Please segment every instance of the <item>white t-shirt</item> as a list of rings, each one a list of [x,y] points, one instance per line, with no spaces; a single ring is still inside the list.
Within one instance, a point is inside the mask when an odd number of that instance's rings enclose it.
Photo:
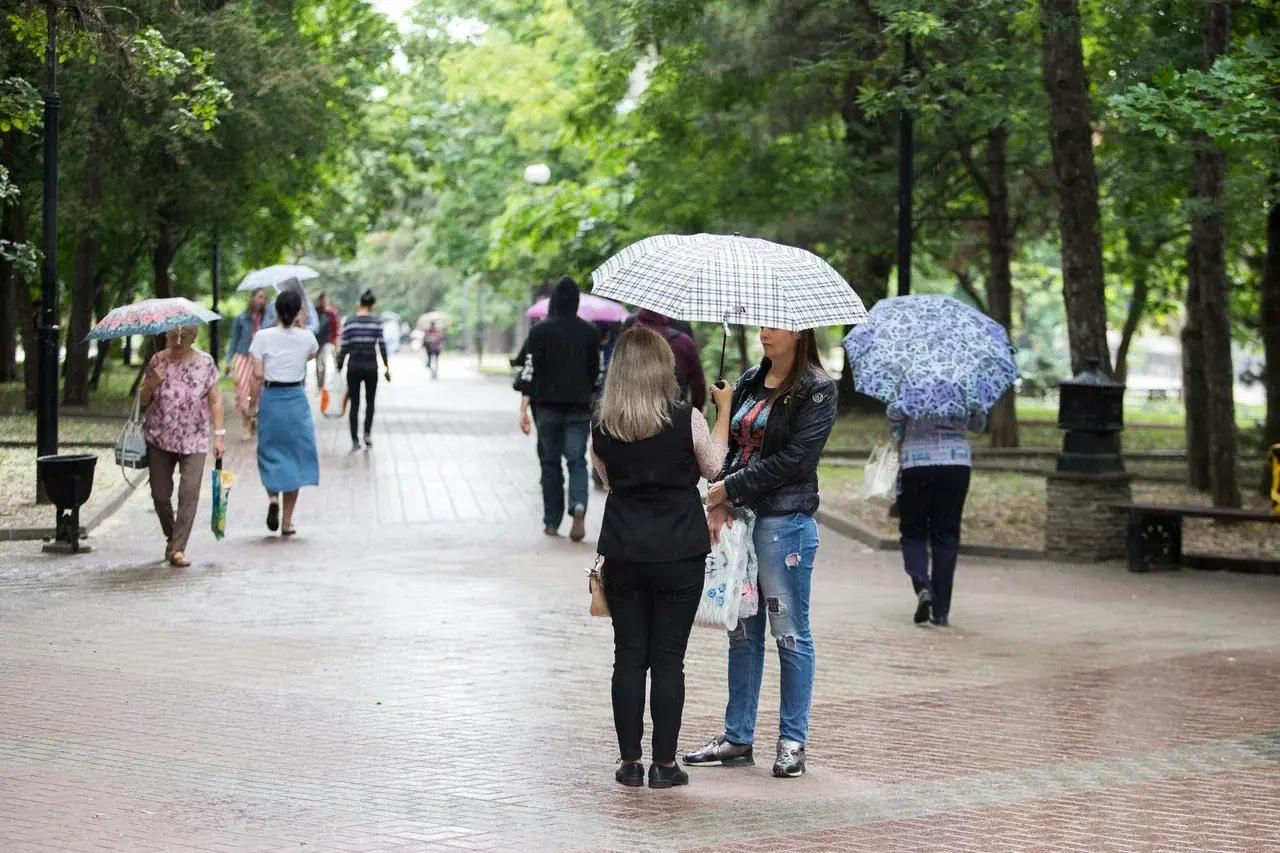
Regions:
[[[318,351],[318,346],[314,333],[306,329],[277,326],[260,330],[254,335],[250,347],[250,355],[264,363],[264,376],[267,381],[292,383],[304,380],[308,359]]]

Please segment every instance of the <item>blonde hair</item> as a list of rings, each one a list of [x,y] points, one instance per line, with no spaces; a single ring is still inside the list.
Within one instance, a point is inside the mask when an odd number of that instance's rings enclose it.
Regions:
[[[674,355],[668,342],[655,330],[637,326],[623,333],[619,339],[609,366],[599,411],[599,423],[605,433],[622,442],[640,441],[656,435],[671,423],[671,407],[678,397]]]

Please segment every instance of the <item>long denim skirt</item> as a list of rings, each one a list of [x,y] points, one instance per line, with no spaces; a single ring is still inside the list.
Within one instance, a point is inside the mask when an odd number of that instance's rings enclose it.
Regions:
[[[269,493],[294,491],[304,486],[316,486],[319,482],[314,420],[304,387],[300,385],[292,387],[264,387],[259,407],[257,458],[260,476],[265,490]]]

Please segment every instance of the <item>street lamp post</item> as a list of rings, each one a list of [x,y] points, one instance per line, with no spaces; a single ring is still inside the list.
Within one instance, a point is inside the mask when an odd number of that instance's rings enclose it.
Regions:
[[[219,313],[220,288],[221,284],[221,260],[220,243],[215,239],[212,248],[211,284],[212,294],[212,309],[215,313]],[[210,324],[210,343],[211,353],[216,365],[220,359],[220,320],[213,320]]]
[[[57,44],[56,39],[57,15],[53,0],[46,0],[47,40],[45,53],[46,75],[43,128],[43,256],[40,322],[38,337],[37,406],[37,451],[39,456],[54,455],[58,449],[58,407],[57,390],[60,331],[58,324],[57,230],[58,136],[60,99],[56,91]],[[38,500],[45,501],[43,485],[38,483]]]
[[[913,241],[912,200],[914,179],[913,166],[913,116],[911,110],[905,107],[900,112],[899,167],[897,275],[897,295],[909,295],[911,287],[911,269]],[[908,34],[903,37],[903,76],[905,80],[913,61],[912,36]]]

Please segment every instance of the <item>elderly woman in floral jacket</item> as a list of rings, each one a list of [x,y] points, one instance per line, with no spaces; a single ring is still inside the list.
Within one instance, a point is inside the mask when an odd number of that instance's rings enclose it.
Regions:
[[[217,368],[211,356],[193,346],[199,329],[193,326],[167,332],[167,347],[152,357],[140,388],[141,402],[146,408],[144,433],[147,442],[152,497],[166,540],[165,558],[175,567],[190,566],[185,552],[193,525],[203,484],[204,463],[210,448],[219,459],[225,450],[224,416]],[[181,473],[176,516],[172,504],[175,468]]]

